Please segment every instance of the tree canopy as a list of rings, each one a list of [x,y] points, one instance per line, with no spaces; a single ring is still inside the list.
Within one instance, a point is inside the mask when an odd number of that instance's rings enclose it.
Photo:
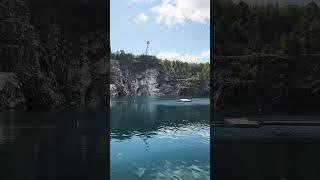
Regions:
[[[159,59],[155,56],[135,55],[131,53],[127,53],[123,50],[122,50],[115,52],[111,53],[111,59],[114,59],[124,61],[147,61],[163,67],[165,71],[173,77],[179,79],[196,79],[200,80],[209,79],[210,73],[210,64],[208,63],[188,63],[180,61],[172,61]]]
[[[271,4],[264,6],[250,6],[246,3],[242,1],[235,3],[230,0],[213,0],[212,15],[213,28],[212,32],[213,42],[213,55],[245,55],[257,53],[293,55],[301,53],[307,54],[320,53],[320,9],[316,3],[312,2],[309,3],[304,6],[293,5],[289,5],[281,7]]]

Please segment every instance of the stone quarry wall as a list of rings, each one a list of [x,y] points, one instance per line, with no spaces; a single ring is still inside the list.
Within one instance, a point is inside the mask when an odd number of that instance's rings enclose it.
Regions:
[[[147,95],[160,96],[209,96],[209,90],[210,88],[209,79],[201,81],[194,87],[188,91],[182,88],[186,82],[185,80],[177,79],[171,76],[159,63],[155,62],[129,60],[111,60],[111,66],[110,91],[112,96],[137,96],[142,95],[149,96]]]
[[[216,57],[213,60],[213,72],[212,74],[213,90],[211,95],[213,100],[213,107],[220,109],[225,109],[235,107],[252,107],[254,108],[261,107],[272,110],[284,108],[293,110],[298,109],[310,109],[319,107],[320,103],[320,55],[301,55],[297,57],[291,58],[283,56],[271,55],[263,55],[259,56],[253,55],[252,56]]]
[[[111,60],[111,77],[110,82],[111,84],[110,89],[111,95],[116,96],[144,95],[176,95],[176,91],[177,85],[173,80],[164,70],[160,65],[153,64],[149,64],[146,62],[129,61],[117,60]]]
[[[5,84],[0,91],[0,99],[4,99],[7,101],[1,103],[0,109],[11,108],[15,109],[34,108],[40,108],[47,109],[63,107],[74,107],[103,106],[108,104],[107,98],[109,94],[109,59],[108,55],[110,50],[108,33],[104,28],[104,24],[96,21],[97,18],[101,22],[105,20],[99,4],[91,3],[97,1],[59,1],[45,0],[41,1],[37,0],[0,0],[0,71],[1,73],[0,84]],[[15,89],[15,93],[8,96],[8,89]],[[84,8],[89,15],[83,15]]]

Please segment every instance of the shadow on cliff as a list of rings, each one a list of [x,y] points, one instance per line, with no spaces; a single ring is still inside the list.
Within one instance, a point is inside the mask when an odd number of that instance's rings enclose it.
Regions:
[[[109,9],[109,5],[108,1],[98,0],[67,0],[69,1],[61,0],[31,0],[32,14],[32,20],[34,24],[44,27],[50,24],[56,23],[58,25],[69,29],[74,32],[82,33],[84,32],[93,31],[97,29],[102,29],[109,30],[107,23],[109,20],[109,15],[107,9]]]

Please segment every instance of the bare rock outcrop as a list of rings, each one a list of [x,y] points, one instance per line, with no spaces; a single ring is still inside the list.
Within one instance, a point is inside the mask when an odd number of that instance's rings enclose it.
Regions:
[[[159,64],[154,63],[154,64],[146,62],[130,61],[115,60],[111,60],[111,70],[110,89],[111,95],[115,96],[144,95],[151,95],[155,96],[168,95],[175,95],[176,91],[176,85],[170,77]]]
[[[17,96],[23,97],[23,106],[27,108],[36,108],[45,109],[75,107],[73,108],[106,106],[108,102],[109,92],[109,37],[104,23],[98,23],[97,18],[101,21],[106,20],[102,2],[90,1],[65,1],[59,0],[55,1],[47,0],[0,0],[0,71],[3,74],[16,74],[15,82],[20,86],[14,86],[11,79],[4,88],[14,88],[19,89]],[[9,99],[13,96],[7,93],[2,95],[4,99]],[[83,9],[87,10],[86,14],[81,13]],[[4,107],[10,105],[1,105],[0,110]],[[8,98],[3,96],[8,94]],[[13,108],[18,106],[14,105]]]
[[[0,73],[0,109],[24,109],[25,107],[25,98],[23,93],[22,92],[21,85],[17,77],[14,73]]]
[[[209,92],[210,86],[209,79],[200,81],[193,83],[192,82],[193,86],[189,88],[185,88],[190,82],[187,80],[173,78],[169,73],[165,71],[164,67],[158,62],[152,62],[147,59],[142,61],[134,60],[111,60],[111,63],[110,92],[112,96],[155,96],[209,96]]]

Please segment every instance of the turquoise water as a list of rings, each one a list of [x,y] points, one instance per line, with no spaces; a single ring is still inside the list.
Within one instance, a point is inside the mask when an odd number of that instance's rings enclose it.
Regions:
[[[111,129],[110,168],[111,179],[116,180],[131,179],[129,180],[142,179],[164,179],[203,180],[210,179],[210,130],[209,126],[210,118],[209,98],[194,98],[192,102],[186,103],[178,102],[176,98],[168,97],[118,97],[111,99],[111,117],[110,121]]]

